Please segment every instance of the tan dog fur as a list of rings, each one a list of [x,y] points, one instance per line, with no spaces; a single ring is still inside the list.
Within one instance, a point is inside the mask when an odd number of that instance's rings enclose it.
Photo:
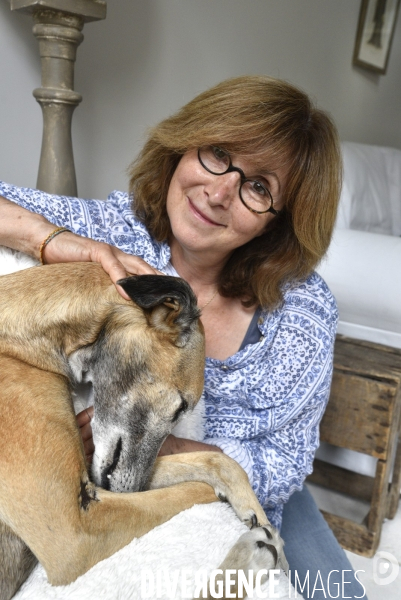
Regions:
[[[11,597],[33,567],[25,543],[44,567],[50,582],[55,585],[67,585],[100,561],[181,511],[195,504],[217,501],[216,494],[230,502],[239,517],[250,525],[267,523],[266,517],[249,485],[246,475],[236,463],[223,454],[200,452],[149,459],[154,468],[146,491],[119,493],[103,489],[91,482],[75,420],[71,397],[71,382],[76,381],[78,368],[75,357],[93,346],[105,331],[103,346],[117,365],[131,360],[133,353],[145,360],[147,373],[143,383],[147,406],[151,403],[152,415],[164,411],[167,424],[156,444],[160,444],[172,428],[171,415],[181,401],[176,392],[184,390],[189,409],[193,408],[201,395],[203,384],[204,342],[201,324],[196,318],[190,333],[182,342],[177,319],[181,309],[174,299],[166,298],[154,309],[144,309],[120,296],[100,266],[95,264],[76,263],[33,268],[0,278],[0,400],[1,406],[0,461],[0,556],[1,600]],[[95,413],[103,414],[95,399]]]

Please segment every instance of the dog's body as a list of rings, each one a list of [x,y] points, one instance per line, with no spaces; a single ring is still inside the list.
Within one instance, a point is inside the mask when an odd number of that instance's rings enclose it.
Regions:
[[[0,599],[9,598],[28,575],[37,558],[44,567],[50,582],[56,585],[69,583],[101,560],[193,504],[213,502],[219,497],[228,500],[240,519],[251,525],[266,525],[267,520],[241,468],[224,454],[200,452],[156,458],[160,446],[183,412],[194,407],[201,395],[203,384],[204,339],[195,297],[183,280],[165,277],[147,276],[123,279],[122,285],[133,301],[126,301],[118,294],[99,265],[75,263],[34,268],[0,278],[0,395],[1,417],[0,452]],[[96,451],[90,481],[72,405],[71,384],[80,380],[84,374],[93,381],[95,414],[92,424]],[[261,536],[272,536],[270,527],[267,534],[258,528],[250,540],[246,565],[242,541],[240,567],[249,568],[261,547]],[[277,536],[269,544],[274,554],[283,552],[281,542]],[[235,550],[226,561],[225,568],[233,568],[239,559]]]

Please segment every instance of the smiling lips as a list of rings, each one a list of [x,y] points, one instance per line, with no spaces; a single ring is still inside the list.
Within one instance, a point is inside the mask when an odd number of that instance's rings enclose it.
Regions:
[[[221,223],[216,222],[212,220],[204,214],[197,208],[195,206],[189,198],[188,199],[189,206],[190,208],[192,213],[200,220],[208,224],[221,227],[225,227],[225,225]]]

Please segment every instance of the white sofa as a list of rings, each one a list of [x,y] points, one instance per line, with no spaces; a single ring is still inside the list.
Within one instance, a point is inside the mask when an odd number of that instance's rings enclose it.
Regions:
[[[356,338],[401,348],[401,150],[383,147],[344,142],[342,146],[344,165],[344,179],[337,223],[328,254],[318,269],[337,299],[339,310],[339,333]]]

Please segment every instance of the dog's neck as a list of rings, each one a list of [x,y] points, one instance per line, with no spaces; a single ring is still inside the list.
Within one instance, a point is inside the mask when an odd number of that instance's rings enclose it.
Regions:
[[[36,267],[0,278],[0,351],[37,367],[47,369],[68,376],[68,357],[81,347],[91,344],[97,337],[111,304],[128,304],[119,294],[100,265],[93,263],[75,263],[73,272],[70,265],[51,265],[44,267]]]

